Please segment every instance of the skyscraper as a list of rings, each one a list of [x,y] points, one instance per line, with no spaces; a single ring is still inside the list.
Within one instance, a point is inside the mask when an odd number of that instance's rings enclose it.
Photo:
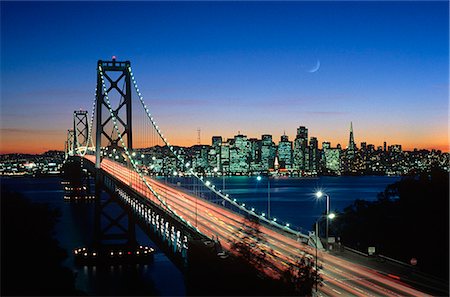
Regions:
[[[300,171],[304,171],[306,168],[306,162],[304,162],[308,159],[306,157],[308,141],[308,130],[305,126],[300,126],[297,130],[297,134],[294,143],[294,151],[293,155],[294,161],[293,159],[294,170]]]
[[[194,147],[193,145],[194,153],[194,157],[192,167],[198,171],[202,172],[206,171],[209,165],[208,158],[208,146],[202,145],[195,145]]]
[[[220,161],[220,169],[222,172],[223,173],[229,173],[230,165],[230,142],[228,141],[224,143],[223,142],[221,146]]]
[[[318,146],[318,141],[316,137],[312,137],[310,138],[309,151],[309,171],[314,172],[312,173],[317,174],[318,170],[318,167],[320,158]]]
[[[220,136],[213,136],[212,139],[212,146],[216,148],[220,146],[221,146],[222,142],[222,137]]]
[[[285,169],[291,169],[292,167],[292,142],[290,141],[289,140],[287,135],[282,135],[278,147],[278,159],[280,167],[280,168]]]
[[[264,134],[266,135],[262,135],[261,142],[261,163],[263,170],[273,169],[274,167],[274,161],[276,152],[274,144],[272,140],[272,135]]]
[[[320,168],[323,169],[321,170],[326,169],[326,157],[325,159],[326,154],[325,154],[327,149],[331,148],[331,143],[327,141],[323,141],[325,142],[322,142],[322,150],[320,154]]]
[[[218,168],[220,171],[221,163],[220,159],[221,157],[221,153],[222,137],[220,136],[213,136],[212,139],[212,147],[210,150],[208,158],[210,165],[210,167],[214,168]]]
[[[261,172],[265,169],[262,168],[261,161],[261,140],[259,140],[255,138],[251,138],[249,139],[250,145],[250,159],[251,157],[250,170],[252,172]]]
[[[341,173],[340,149],[336,148],[329,148],[325,150],[326,169],[327,168],[329,172],[335,174],[340,175]]]
[[[353,131],[352,123],[351,121],[350,128],[349,142],[348,149],[349,151],[353,151],[353,153],[356,149],[356,144],[355,146]]]
[[[353,132],[352,121],[350,124],[349,143],[347,148],[344,153],[342,168],[344,172],[348,172],[353,171],[355,163],[354,161],[356,153],[356,145],[354,141],[354,136]]]
[[[234,174],[238,173],[239,174],[245,174],[249,172],[250,150],[250,143],[247,138],[247,136],[239,134],[235,136],[232,144],[230,148],[230,172]]]

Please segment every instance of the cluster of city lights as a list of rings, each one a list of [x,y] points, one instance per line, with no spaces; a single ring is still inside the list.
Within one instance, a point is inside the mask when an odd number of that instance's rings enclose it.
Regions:
[[[216,194],[233,205],[253,216],[255,216],[270,224],[295,234],[296,235],[304,235],[299,232],[292,230],[289,223],[286,223],[284,226],[276,223],[277,219],[273,218],[270,220],[265,217],[265,213],[261,213],[260,215],[256,214],[253,207],[251,211],[245,207],[245,203],[239,204],[236,199],[231,200],[228,195],[223,195],[220,190],[216,190],[214,185],[209,181],[204,181],[202,177],[197,174],[192,168],[189,168],[190,164],[185,162],[185,167],[189,169],[189,173],[196,177],[199,180],[207,187]],[[181,156],[179,156],[173,148],[167,141],[152,116],[144,101],[144,99],[139,89],[131,68],[131,65],[128,68],[133,84],[138,95],[141,103],[145,111],[153,126],[161,138],[176,158],[182,162],[184,161]],[[215,168],[215,172],[218,172],[217,168]],[[261,180],[260,175],[257,180]]]

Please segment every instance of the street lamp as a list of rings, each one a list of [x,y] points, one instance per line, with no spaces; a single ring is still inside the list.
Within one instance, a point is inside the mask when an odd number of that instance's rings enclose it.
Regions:
[[[270,177],[268,177],[268,182],[267,186],[268,186],[267,190],[268,200],[268,211],[267,216],[268,214],[267,218],[270,219]],[[257,176],[257,181],[261,181],[262,177],[261,176]]]
[[[325,216],[323,215],[322,215],[316,220],[315,225],[315,266],[316,270],[315,281],[315,290],[317,294],[318,288],[318,246],[317,242],[320,240],[319,237],[319,221]],[[329,218],[331,220],[333,219],[337,216],[333,213],[331,213],[326,215],[327,223]],[[328,244],[327,242],[327,246],[328,248]]]
[[[330,199],[329,195],[326,194],[319,190],[319,191],[316,192],[316,197],[319,199],[323,196],[327,197],[326,198],[326,241],[327,251],[328,249],[328,235],[329,215],[330,203]]]

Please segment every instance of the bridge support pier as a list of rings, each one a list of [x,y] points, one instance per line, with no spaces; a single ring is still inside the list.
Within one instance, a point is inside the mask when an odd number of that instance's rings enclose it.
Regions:
[[[87,170],[83,168],[83,159],[78,157],[72,156],[67,159],[64,165],[63,170],[63,179],[61,183],[64,185],[64,199],[67,201],[78,201],[91,200],[95,197],[91,191],[90,182],[91,184],[90,176]]]
[[[123,207],[115,193],[110,192],[106,195],[102,195],[103,190],[105,190],[105,186],[113,186],[103,184],[107,180],[100,182],[97,176],[95,188],[95,207],[94,246],[99,247],[106,245],[121,245],[128,246],[132,248],[138,245],[137,244],[135,230],[135,219],[131,211],[127,208]]]
[[[191,257],[192,251],[197,251],[196,254],[202,254],[201,249],[210,249],[209,245],[202,244],[209,239],[199,233],[192,227],[170,213],[160,205],[152,202],[149,197],[145,197],[142,192],[137,191],[125,183],[118,180],[113,176],[101,169],[96,169],[94,163],[86,162],[87,170],[95,174],[96,178],[96,217],[94,221],[95,235],[96,240],[94,246],[100,247],[105,245],[105,229],[109,226],[104,226],[102,221],[106,220],[113,225],[117,222],[121,222],[120,218],[112,221],[105,219],[103,213],[109,209],[109,205],[118,204],[126,213],[122,218],[128,217],[132,219],[118,231],[130,231],[130,233],[122,232],[122,239],[126,242],[132,242],[134,238],[125,236],[135,234],[134,226],[129,229],[130,224],[137,224],[159,248],[163,252],[182,270],[186,272],[188,268],[188,261]],[[103,190],[105,193],[103,198],[100,196]],[[191,252],[191,243],[195,245]],[[106,195],[111,195],[106,199]]]

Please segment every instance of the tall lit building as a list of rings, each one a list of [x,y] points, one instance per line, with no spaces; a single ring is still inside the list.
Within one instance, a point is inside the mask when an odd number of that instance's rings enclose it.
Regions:
[[[300,126],[297,130],[297,134],[294,143],[293,160],[293,164],[294,170],[300,171],[304,171],[306,168],[307,153],[308,139],[308,130],[305,126]]]
[[[194,146],[193,147],[195,152],[194,155],[193,163],[192,165],[195,170],[202,172],[206,171],[209,166],[208,157],[208,150],[209,152],[208,146],[202,145],[196,145]]]
[[[263,169],[264,170],[274,169],[274,161],[276,153],[276,151],[275,146],[272,140],[272,135],[264,134],[266,135],[262,135],[261,140],[261,165]]]
[[[222,143],[221,147],[220,160],[220,169],[224,174],[228,174],[230,171],[229,172],[230,164],[230,143],[228,140],[226,143]]]
[[[309,169],[312,173],[317,174],[319,168],[319,164],[320,156],[318,146],[318,141],[316,137],[312,137],[310,138],[309,149]]]
[[[250,165],[250,171],[253,172],[258,172],[258,173],[263,171],[263,169],[261,165],[261,140],[259,140],[255,138],[251,138],[249,139],[250,145],[250,160],[251,158]]]
[[[281,136],[281,139],[278,145],[278,159],[279,165],[281,169],[292,169],[292,143],[293,142],[289,141],[288,136],[284,134],[284,135]]]
[[[217,148],[221,146],[222,142],[222,137],[220,136],[213,136],[212,139],[212,146],[215,148]]]
[[[330,148],[331,148],[331,143],[327,141],[323,141],[325,142],[322,142],[322,148],[320,158],[320,168],[322,169],[326,169],[326,164],[325,151]]]
[[[332,173],[340,175],[341,173],[341,162],[340,153],[341,153],[340,149],[336,148],[327,148],[325,151],[326,169]]]
[[[249,172],[250,158],[250,143],[247,138],[247,136],[239,134],[235,136],[232,144],[230,147],[230,173],[235,174],[246,174]]]
[[[346,154],[350,157],[353,157],[356,150],[357,150],[356,145],[354,141],[354,136],[353,132],[352,121],[350,125],[349,143],[347,150],[348,154]]]
[[[208,159],[210,166],[212,169],[217,168],[220,170],[221,164],[220,157],[221,159],[221,153],[222,137],[220,136],[213,136],[212,139],[212,146],[209,152]]]

